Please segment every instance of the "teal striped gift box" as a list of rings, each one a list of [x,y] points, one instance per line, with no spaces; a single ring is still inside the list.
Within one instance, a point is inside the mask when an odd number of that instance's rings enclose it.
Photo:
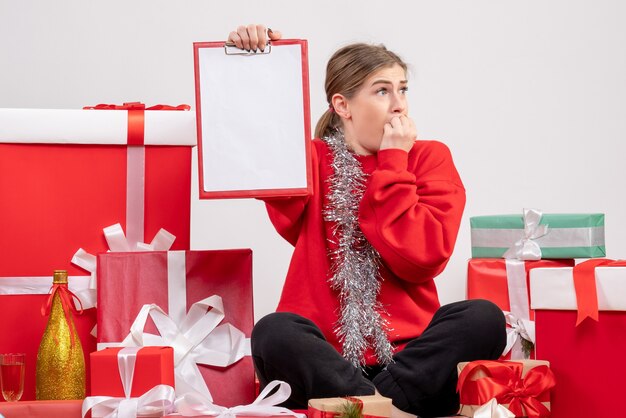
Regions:
[[[472,253],[472,258],[514,258],[526,260],[540,259],[587,258],[602,257],[606,256],[604,226],[604,214],[542,214],[539,210],[525,209],[523,215],[506,215],[478,216],[470,218]]]

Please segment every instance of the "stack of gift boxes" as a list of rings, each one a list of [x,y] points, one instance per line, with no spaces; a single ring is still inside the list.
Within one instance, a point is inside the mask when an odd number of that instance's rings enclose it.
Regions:
[[[82,408],[96,418],[123,408],[161,414],[174,408],[174,398],[189,415],[219,414],[226,407],[248,404],[254,399],[254,380],[248,340],[252,327],[252,255],[250,250],[190,251],[190,215],[191,149],[196,143],[195,116],[187,107],[156,106],[148,109],[134,102],[123,106],[101,106],[88,110],[46,110],[0,109],[0,336],[0,352],[26,352],[28,365],[23,400],[34,399],[36,353],[46,322],[39,309],[47,297],[53,270],[64,269],[70,272],[70,288],[83,300],[84,313],[74,318],[87,358],[89,395]],[[498,402],[518,415],[565,417],[578,416],[613,417],[626,373],[621,357],[626,351],[626,263],[597,258],[605,255],[603,214],[551,215],[529,210],[522,215],[472,217],[472,258],[468,264],[467,297],[493,300],[507,315],[508,344],[501,361],[459,364],[459,388],[464,414],[473,415],[481,406],[495,412]],[[284,401],[289,391],[281,387],[277,391]],[[281,413],[270,408],[263,414]]]
[[[521,215],[483,216],[471,218],[472,259],[468,262],[467,299],[486,299],[495,303],[504,311],[507,322],[507,346],[499,361],[473,362],[459,365],[459,390],[463,414],[472,416],[480,406],[488,401],[507,406],[515,416],[526,415],[531,417],[548,416],[559,418],[578,416],[610,417],[614,415],[626,368],[618,357],[626,351],[626,292],[626,263],[600,258],[605,256],[603,214],[544,214],[536,210],[525,210]]]
[[[74,318],[85,354],[88,378],[87,395],[136,398],[152,387],[162,388],[150,394],[148,401],[167,404],[171,393],[162,387],[175,388],[177,396],[192,392],[225,407],[251,403],[255,396],[254,373],[249,351],[249,338],[253,323],[252,298],[252,254],[250,250],[190,251],[191,155],[196,142],[195,115],[187,106],[158,106],[147,108],[138,102],[118,106],[106,105],[81,110],[0,109],[0,318],[0,352],[26,352],[27,360],[24,400],[35,399],[35,366],[39,344],[47,319],[40,312],[51,286],[53,270],[68,270],[70,289],[80,297],[85,311]],[[113,401],[109,399],[91,412],[98,417]],[[168,346],[163,350],[133,349],[138,346]]]

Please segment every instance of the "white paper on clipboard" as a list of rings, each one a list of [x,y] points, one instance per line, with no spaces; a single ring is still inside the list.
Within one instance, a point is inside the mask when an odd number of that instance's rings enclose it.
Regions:
[[[238,55],[227,55],[222,47],[197,48],[197,106],[200,112],[198,120],[200,127],[198,141],[201,147],[201,197],[256,197],[255,191],[265,191],[264,196],[272,195],[272,190],[277,191],[276,195],[288,195],[290,189],[307,192],[307,173],[308,111],[308,93],[303,86],[303,70],[302,47],[300,43],[281,45],[272,45],[271,52],[266,54]]]

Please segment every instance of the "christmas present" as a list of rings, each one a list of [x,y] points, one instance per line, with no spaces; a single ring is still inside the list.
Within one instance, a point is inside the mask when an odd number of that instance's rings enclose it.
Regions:
[[[623,331],[626,327],[626,261],[589,260],[572,268],[556,268],[536,269],[531,272],[530,282],[532,306],[536,311],[537,356],[549,361],[559,383],[553,394],[552,403],[553,418],[584,416],[602,418],[615,416],[615,401],[623,395],[623,380],[626,375],[626,363],[620,360],[626,351],[626,335]]]
[[[91,354],[92,366],[91,378],[92,382],[92,396],[86,398],[82,405],[82,414],[83,418],[90,411],[92,418],[115,416],[125,417],[146,416],[161,416],[173,410],[175,397],[173,385],[174,381],[174,362],[173,349],[169,347],[125,347],[123,348],[111,348],[96,352]]]
[[[457,388],[460,398],[461,408],[459,414],[466,416],[473,417],[477,410],[492,399],[503,405],[517,417],[526,416],[530,418],[546,417],[550,416],[550,392],[556,383],[554,375],[551,370],[549,362],[538,360],[503,361],[486,361],[461,362],[457,368],[459,376]]]
[[[548,260],[526,261],[507,259],[483,259],[476,258],[468,260],[467,286],[467,299],[485,299],[494,303],[504,311],[507,319],[507,345],[501,359],[519,359],[532,357],[533,353],[531,347],[534,342],[534,313],[530,308],[528,284],[528,272],[539,267],[565,267],[574,265],[574,260]]]
[[[151,345],[172,346],[174,350],[177,395],[196,391],[217,404],[230,407],[250,403],[254,398],[254,374],[252,361],[249,355],[249,338],[253,324],[252,297],[252,252],[247,249],[235,250],[104,253],[98,255],[98,348],[112,345],[133,346]]]
[[[121,397],[125,396],[124,387],[130,384],[130,397],[138,397],[160,383],[174,387],[174,362],[173,349],[169,347],[161,347],[152,346],[141,348],[137,347],[123,348],[108,348],[90,353],[91,363],[91,396],[108,396]],[[125,371],[131,363],[134,373],[129,374]],[[127,376],[130,381],[120,379],[120,371]]]
[[[343,416],[356,416],[348,412],[355,410],[360,413],[365,417],[391,417],[392,403],[391,399],[378,395],[372,395],[370,396],[358,396],[339,398],[329,398],[311,399],[308,403],[308,418],[335,418]]]
[[[70,263],[80,246],[93,253],[109,250],[102,228],[118,223],[123,224],[132,248],[146,239],[151,239],[162,227],[177,237],[172,249],[189,249],[190,219],[191,149],[196,140],[194,112],[144,109],[136,103],[125,110],[74,110],[0,109],[0,237],[0,316],[17,320],[4,320],[0,326],[0,334],[13,337],[0,339],[0,352],[25,352],[30,366],[26,371],[24,400],[35,399],[35,358],[47,319],[38,312],[51,285],[52,272],[57,269],[66,269],[70,276],[70,289],[74,284],[85,308],[92,307],[95,300],[91,286],[91,272]],[[89,335],[95,323],[95,313],[88,311],[75,319],[85,352],[95,351],[95,339]]]
[[[0,402],[0,414],[6,418],[81,418],[81,412],[82,400],[47,400],[45,401],[30,401],[8,402]]]
[[[525,209],[523,215],[509,215],[479,216],[470,218],[472,251],[472,257],[479,258],[501,257],[528,260],[549,259],[602,257],[606,255],[604,233],[604,214],[543,214],[537,210]]]
[[[69,264],[73,255],[80,246],[94,253],[108,250],[101,229],[119,222],[124,225],[129,240],[135,243],[144,241],[144,237],[153,237],[162,227],[177,237],[174,249],[189,248],[191,151],[196,139],[194,116],[193,112],[162,110],[143,110],[140,105],[131,105],[131,110],[68,110],[0,109],[0,230],[4,232],[0,238],[0,250],[4,261],[0,266],[0,276],[48,276],[55,269],[67,269],[70,275],[85,274],[82,270]],[[163,202],[177,202],[173,206]]]

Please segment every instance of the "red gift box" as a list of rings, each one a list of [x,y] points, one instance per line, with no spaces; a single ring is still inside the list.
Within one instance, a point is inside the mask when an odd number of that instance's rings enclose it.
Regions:
[[[0,403],[0,413],[6,418],[81,418],[82,400],[51,400],[46,401],[32,401],[4,402]]]
[[[530,270],[541,267],[561,267],[574,265],[574,260],[569,259],[561,260],[548,260],[526,261],[484,258],[473,258],[468,261],[467,286],[467,299],[485,299],[494,303],[504,311],[511,312],[516,318],[533,321],[535,313],[530,309],[528,280]],[[510,359],[512,353],[508,353],[500,359]]]
[[[536,311],[536,355],[549,361],[558,382],[552,397],[552,418],[587,417],[602,418],[615,417],[616,401],[623,396],[626,364],[622,359],[626,349],[626,267],[597,267],[588,277],[597,292],[577,293],[574,281],[574,268],[535,269],[531,274],[530,282],[533,307]],[[577,325],[578,310],[584,297],[592,293],[591,302],[596,304],[597,321],[587,318]],[[596,259],[585,263],[597,263]]]
[[[470,362],[463,362],[458,364],[457,369],[459,376],[457,387],[461,405],[459,415],[472,417],[481,406],[493,399],[507,408],[518,417],[540,418],[550,416],[551,398],[551,391],[556,383],[554,374],[550,368],[549,362],[537,360],[503,361],[492,361],[481,360]]]
[[[174,387],[175,383],[174,374],[174,362],[173,349],[169,347],[143,347],[138,350],[132,375],[131,389],[130,396],[137,398],[157,385],[162,384]],[[91,396],[125,397],[125,394],[118,364],[118,355],[123,348],[109,348],[91,353]]]
[[[98,255],[98,346],[122,342],[128,335],[131,327],[145,305],[155,304],[170,316],[163,319],[179,325],[188,322],[185,318],[187,311],[191,315],[196,303],[204,303],[207,297],[218,295],[222,298],[224,317],[220,327],[227,323],[249,337],[253,326],[252,293],[252,250],[239,250],[187,251],[128,253],[107,253]],[[251,357],[245,356],[240,360],[225,367],[196,364],[216,404],[226,406],[249,404],[254,398],[254,372]],[[186,387],[181,384],[177,375],[177,391],[185,391]],[[147,329],[156,335],[154,324],[148,323]],[[222,310],[214,306],[209,310],[208,314]],[[182,346],[193,346],[185,341]],[[232,329],[227,334],[233,335]],[[207,332],[214,332],[207,328]]]
[[[189,249],[190,221],[191,145],[195,145],[194,116],[192,112],[134,110],[132,119],[126,110],[94,111],[90,110],[0,109],[0,243],[0,317],[0,335],[12,337],[0,339],[0,352],[25,352],[28,357],[23,400],[34,399],[36,354],[47,319],[39,313],[45,297],[40,295],[28,295],[30,283],[19,286],[2,286],[7,278],[44,279],[51,285],[53,269],[66,269],[70,275],[70,286],[74,280],[89,280],[85,271],[71,264],[72,256],[81,247],[94,254],[108,249],[101,229],[118,222],[126,226],[129,237],[152,238],[162,227],[177,237],[172,249]],[[95,323],[95,312],[87,312],[75,320],[85,353],[95,350],[95,339],[88,334]],[[128,197],[137,197],[127,188],[131,184],[138,184],[144,188],[143,198],[127,210]],[[130,134],[138,128],[145,136],[145,146],[126,146],[127,142],[138,144],[139,136]],[[137,116],[145,112],[145,127]],[[167,206],[162,202],[177,202]]]

